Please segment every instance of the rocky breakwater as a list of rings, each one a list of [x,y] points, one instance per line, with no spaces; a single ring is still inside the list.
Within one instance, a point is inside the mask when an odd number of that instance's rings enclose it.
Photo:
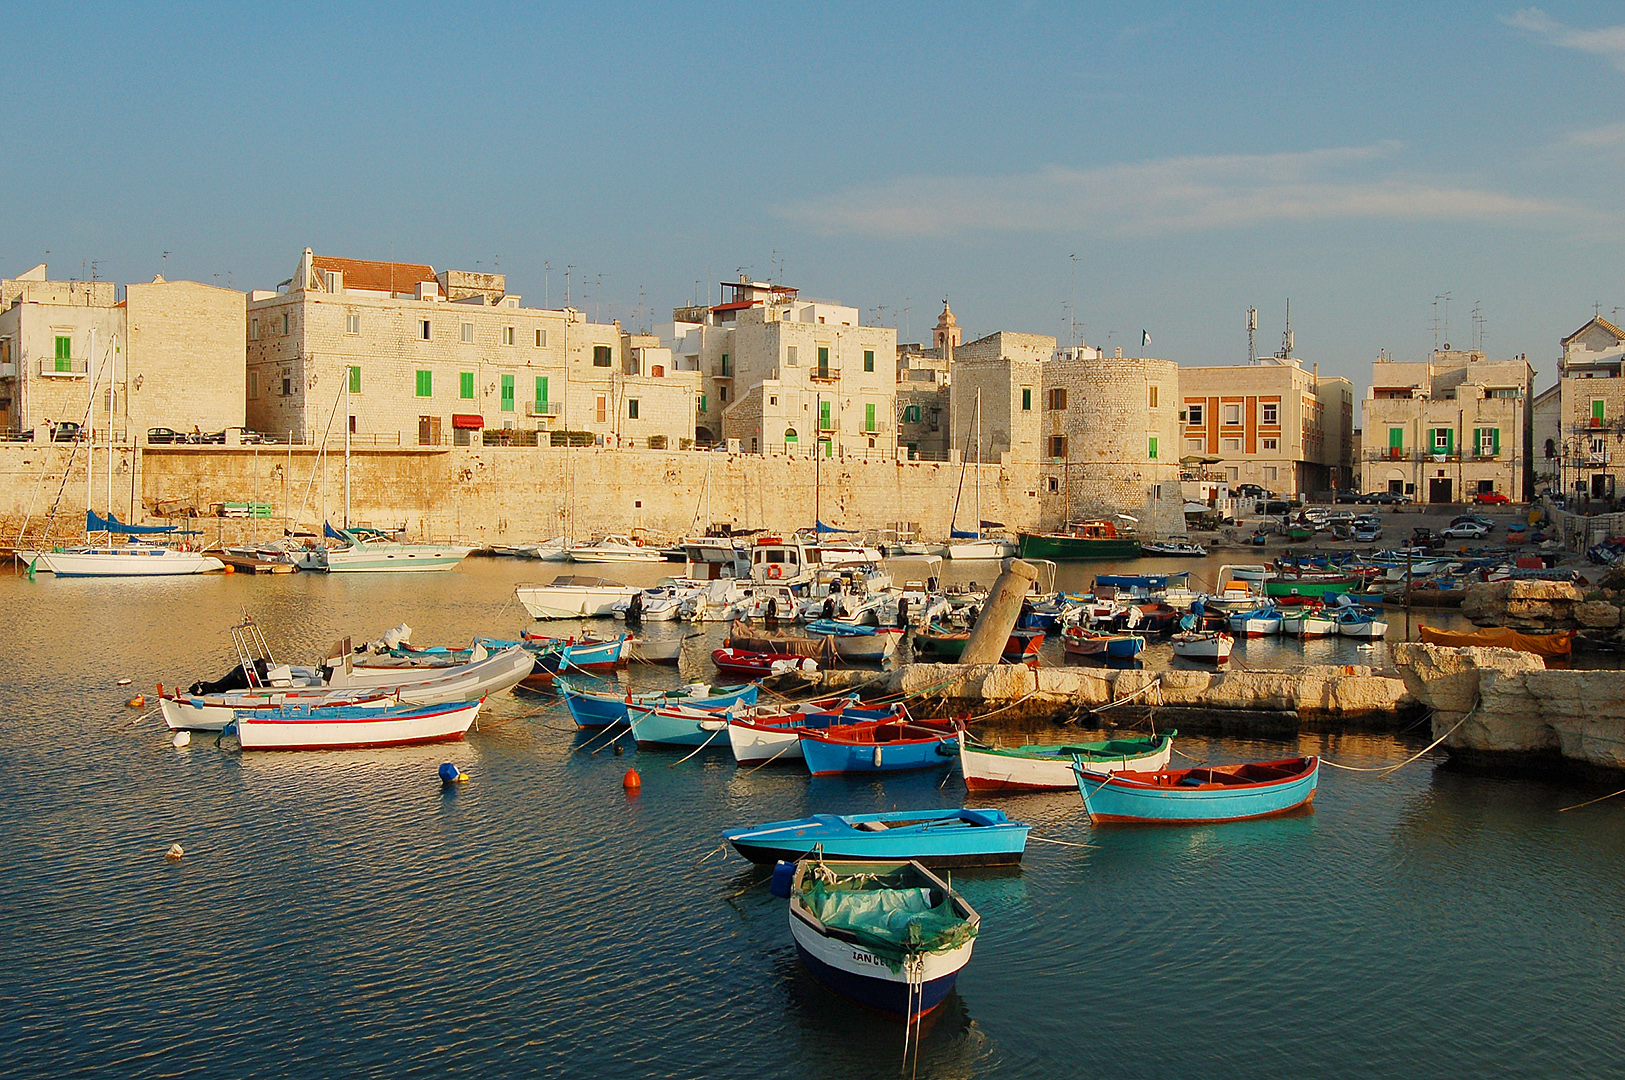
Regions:
[[[1502,626],[1525,631],[1578,631],[1578,646],[1607,649],[1625,647],[1625,574],[1612,572],[1597,586],[1584,586],[1565,582],[1517,580],[1468,585],[1461,606],[1462,614],[1479,626]]]
[[[1393,647],[1399,673],[1411,695],[1431,710],[1433,733],[1453,757],[1474,764],[1498,766],[1625,770],[1625,672],[1593,670],[1547,670],[1541,658],[1515,650],[1451,647],[1406,642]]]
[[[1069,719],[1094,714],[1094,719],[1108,724],[1127,723],[1153,716],[1159,725],[1195,731],[1283,735],[1301,731],[1391,730],[1403,726],[1422,709],[1399,672],[1358,665],[1317,665],[1285,670],[1216,671],[1184,670],[1151,671],[1069,667],[1049,668],[1004,664],[983,665],[913,664],[885,673],[830,671],[817,677],[826,689],[862,686],[865,696],[898,696],[908,700],[916,715],[967,715],[978,720]]]

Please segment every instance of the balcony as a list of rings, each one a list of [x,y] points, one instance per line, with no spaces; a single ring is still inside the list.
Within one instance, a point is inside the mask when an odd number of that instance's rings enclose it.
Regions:
[[[732,364],[719,364],[712,365],[711,374],[714,378],[722,378],[731,379],[734,377]]]
[[[560,415],[561,406],[559,402],[544,401],[526,402],[525,412],[528,417],[551,417],[555,418]]]
[[[808,374],[810,379],[816,382],[831,382],[838,381],[840,377],[840,367],[817,366],[809,369]]]
[[[52,358],[44,358],[39,361],[39,374],[43,377],[74,379],[80,379],[86,377],[88,373],[88,360],[60,360]]]
[[[18,374],[18,365],[14,362],[9,361],[5,362],[0,362],[0,379],[11,378],[16,378]]]

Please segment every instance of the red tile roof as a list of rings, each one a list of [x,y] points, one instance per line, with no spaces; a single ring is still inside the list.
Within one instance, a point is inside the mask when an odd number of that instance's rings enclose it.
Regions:
[[[344,287],[362,290],[395,293],[415,293],[418,282],[436,282],[436,275],[432,266],[319,256],[312,256],[312,267],[319,271],[342,271]]]

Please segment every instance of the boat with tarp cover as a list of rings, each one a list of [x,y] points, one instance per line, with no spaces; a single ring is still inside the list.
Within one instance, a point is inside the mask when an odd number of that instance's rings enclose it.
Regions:
[[[912,1023],[937,1007],[952,989],[959,972],[970,959],[981,921],[978,913],[949,884],[916,861],[885,862],[837,861],[809,858],[797,863],[790,885],[788,920],[797,951],[809,971],[828,988],[862,1005]]]
[[[1513,649],[1537,655],[1548,661],[1565,659],[1572,655],[1573,631],[1563,631],[1547,634],[1529,634],[1506,627],[1484,627],[1471,632],[1451,632],[1422,624],[1419,628],[1420,640],[1425,643],[1457,647],[1484,647]]]

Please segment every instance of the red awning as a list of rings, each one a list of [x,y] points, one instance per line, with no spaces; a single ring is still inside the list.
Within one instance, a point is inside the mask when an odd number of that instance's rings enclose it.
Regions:
[[[479,430],[484,428],[483,416],[479,414],[453,414],[452,425],[454,429],[466,429]]]

